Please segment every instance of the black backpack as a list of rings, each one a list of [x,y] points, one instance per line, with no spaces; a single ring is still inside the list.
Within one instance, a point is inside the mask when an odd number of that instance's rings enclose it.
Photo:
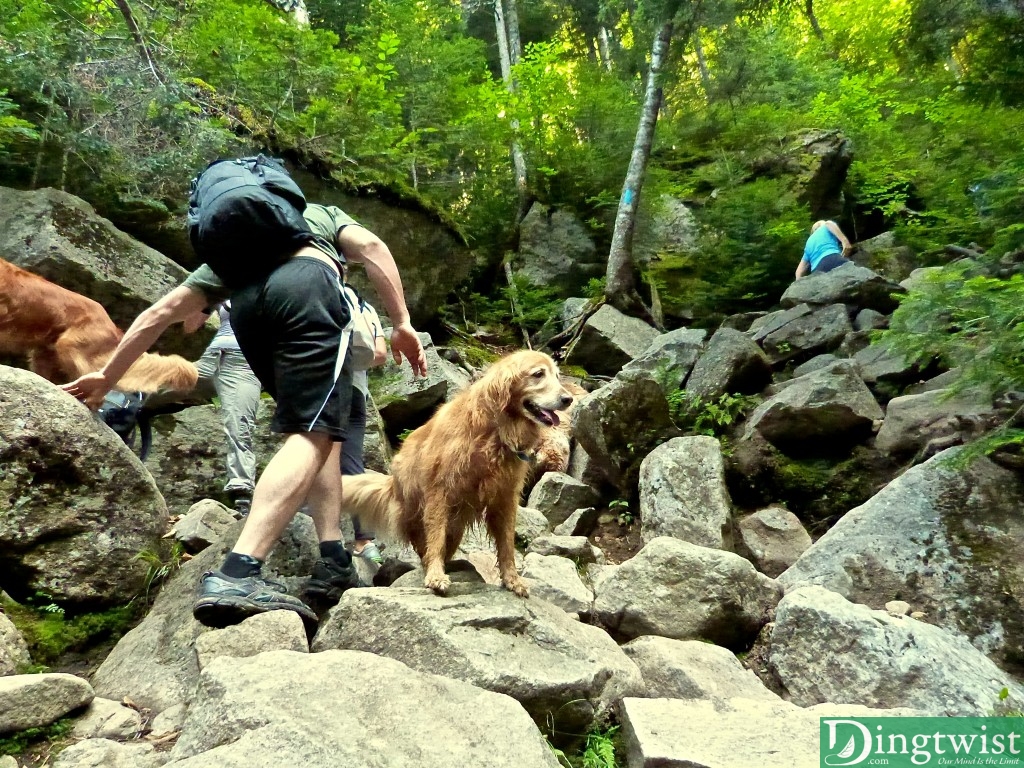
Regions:
[[[315,238],[302,214],[306,206],[305,196],[279,160],[260,156],[215,161],[192,181],[187,222],[191,242],[196,253],[229,288],[237,288],[264,277],[302,246]]]

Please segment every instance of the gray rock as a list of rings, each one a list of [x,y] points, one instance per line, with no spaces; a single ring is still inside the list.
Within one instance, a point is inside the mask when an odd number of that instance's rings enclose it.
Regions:
[[[708,331],[701,329],[687,329],[683,328],[671,331],[657,336],[646,350],[624,366],[623,371],[649,371],[659,383],[670,393],[680,388],[690,374],[704,346]]]
[[[751,394],[759,392],[771,379],[771,366],[764,352],[745,334],[729,328],[719,328],[707,343],[685,384],[685,390],[705,400],[715,399],[726,393]]]
[[[603,552],[598,548],[590,543],[586,536],[570,536],[546,535],[536,538],[528,547],[527,552],[546,556],[551,555],[567,558],[580,565],[591,563],[603,564],[605,560]]]
[[[619,637],[630,639],[649,634],[683,640],[707,640],[737,651],[749,647],[782,595],[782,588],[777,582],[757,572],[748,561],[732,553],[700,547],[667,536],[648,542],[634,557],[620,565],[613,574],[595,587],[596,597],[594,612],[600,622]]]
[[[689,436],[673,439],[655,448],[642,462],[639,478],[641,534],[645,543],[660,536],[671,536],[700,546],[723,549],[731,537],[731,505],[725,481],[725,469],[720,444],[716,438],[704,436]]]
[[[622,646],[624,651],[640,668],[647,690],[647,698],[662,698],[711,701],[717,704],[736,698],[779,702],[779,697],[767,689],[752,671],[746,669],[730,651],[709,643],[697,641],[685,641],[653,636],[641,636]]]
[[[597,521],[598,517],[598,509],[595,507],[588,507],[575,510],[564,522],[554,528],[552,532],[557,536],[584,536],[588,535]]]
[[[93,688],[84,679],[64,673],[0,676],[0,735],[49,725],[72,712],[89,704],[94,698]]]
[[[851,603],[838,594],[817,586],[808,586],[787,594],[778,607],[769,650],[769,666],[798,706],[829,702],[881,707],[911,707],[931,716],[988,716],[997,707],[1001,689],[1008,688],[1009,696],[1003,704],[1016,710],[1024,706],[1024,688],[972,646],[964,637],[907,617],[893,617],[886,612]]]
[[[797,449],[804,453],[812,452],[823,447],[833,447],[839,443],[852,444],[862,441],[871,436],[875,422],[882,419],[883,412],[866,386],[848,367],[840,363],[793,380],[780,392],[757,407],[748,418],[744,438],[749,438],[755,430],[780,450]]]
[[[857,717],[915,716],[917,712],[905,709],[881,710],[858,706],[825,704],[804,709],[784,701],[765,701],[737,698],[726,702],[662,699],[624,699],[621,708],[621,718],[629,768],[693,767],[710,768],[809,768],[820,765],[820,717],[848,718]]]
[[[595,491],[589,486],[562,472],[547,472],[540,479],[530,493],[527,506],[542,512],[551,526],[562,524],[575,510],[588,507],[597,503],[598,497]]]
[[[901,286],[863,267],[850,263],[826,273],[812,274],[791,284],[780,299],[780,303],[785,309],[805,303],[811,305],[847,304],[862,309],[872,309],[884,314],[891,314],[899,304],[893,296],[907,292]]]
[[[875,446],[880,452],[900,456],[916,453],[933,441],[943,441],[946,446],[968,442],[998,425],[999,415],[990,398],[979,393],[965,392],[955,396],[947,390],[937,390],[894,398],[887,403],[884,420],[875,441]]]
[[[519,506],[517,511],[516,528],[516,539],[528,543],[534,539],[550,531],[550,525],[546,516],[538,510],[530,507]]]
[[[216,658],[223,656],[238,658],[251,657],[270,650],[286,650],[308,653],[308,644],[302,620],[296,612],[279,610],[253,616],[237,625],[202,633],[196,638],[195,645],[200,670],[204,669]]]
[[[790,361],[796,362],[806,360],[814,356],[836,350],[852,329],[846,307],[841,304],[831,304],[814,308],[809,313],[804,314],[765,336],[760,343],[772,365],[777,367]]]
[[[809,583],[824,586],[855,602],[879,609],[892,599],[903,599],[926,614],[929,620],[949,630],[965,633],[978,648],[1009,669],[1022,670],[1020,659],[1024,658],[1024,599],[1018,587],[1024,580],[1020,552],[1024,550],[1024,484],[1017,474],[980,457],[962,469],[951,463],[962,449],[953,448],[909,470],[861,506],[850,511],[778,579],[788,591]]]
[[[61,605],[92,609],[122,605],[143,592],[148,567],[134,556],[143,551],[157,549],[168,511],[151,476],[125,444],[81,403],[31,372],[0,366],[0,497],[12,502],[0,519],[0,557],[6,566],[0,570],[0,588],[19,601],[42,592]]]
[[[139,768],[157,768],[166,762],[166,754],[158,753],[153,745],[141,743],[121,743],[107,738],[91,738],[72,745],[59,753],[53,768]]]
[[[737,548],[740,554],[748,557],[759,571],[773,578],[777,578],[798,560],[801,555],[813,544],[811,538],[796,515],[783,507],[773,506],[755,512],[739,520],[737,524]]]
[[[174,539],[182,544],[186,551],[193,554],[203,550],[222,536],[225,530],[236,521],[232,512],[222,504],[211,499],[204,499],[193,505],[186,514],[175,523],[170,532]]]
[[[577,564],[566,558],[552,555],[547,556],[529,552],[524,559],[522,575],[530,586],[530,597],[545,600],[571,614],[589,614],[593,601],[593,591],[584,584],[577,570]]]
[[[4,614],[0,612],[0,676],[16,674],[31,663],[28,647],[23,637],[12,622]]]
[[[350,648],[388,656],[421,671],[427,671],[511,696],[520,702],[541,727],[553,728],[556,733],[583,733],[608,712],[611,705],[621,697],[643,692],[639,671],[605,632],[594,626],[578,623],[562,610],[542,600],[521,599],[504,590],[486,585],[456,584],[444,599],[421,589],[374,588],[348,591],[320,628],[312,646],[314,654],[332,648]]]
[[[640,319],[623,314],[609,304],[605,304],[587,320],[580,337],[564,361],[566,365],[583,367],[589,374],[614,376],[628,363],[645,352],[659,334],[657,330]]]
[[[680,429],[674,424],[664,392],[655,381],[647,379],[617,379],[602,387],[580,403],[573,416],[573,433],[592,463],[622,492],[631,493],[636,485],[641,461],[652,449],[666,440],[682,435]],[[636,424],[644,424],[644,429],[638,433]]]
[[[606,263],[597,252],[596,246],[582,223],[569,211],[552,208],[539,203],[534,203],[520,224],[519,249],[513,260],[513,271],[534,284],[554,287],[563,298],[579,294],[590,279],[604,275]]]
[[[278,768],[283,765],[320,766],[346,764],[377,768],[403,768],[479,766],[483,768],[556,768],[558,761],[521,705],[509,698],[465,683],[414,670],[392,659],[353,651],[330,651],[314,654],[274,651],[247,659],[218,659],[204,670],[197,694],[167,768]],[[345,682],[359,680],[362,693],[356,696]]]
[[[136,737],[142,730],[142,717],[139,712],[118,702],[102,698],[94,698],[85,711],[76,721],[72,733],[74,737],[81,739],[128,739]]]

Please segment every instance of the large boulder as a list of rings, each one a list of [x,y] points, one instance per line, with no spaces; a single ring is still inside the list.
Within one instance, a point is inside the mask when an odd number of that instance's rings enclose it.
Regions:
[[[762,403],[748,417],[744,435],[747,439],[756,431],[772,444],[784,451],[794,451],[804,455],[811,454],[824,448],[829,450],[861,442],[870,437],[876,422],[880,422],[884,414],[867,387],[847,361],[842,361],[787,382],[782,391]]]
[[[413,669],[392,659],[360,652],[333,650],[313,655],[279,650],[244,659],[218,658],[203,671],[201,683],[166,768],[278,768],[286,765],[313,768],[348,765],[370,768],[464,768],[557,768],[558,760],[521,705],[509,697],[462,682]]]
[[[348,591],[317,633],[312,647],[315,653],[334,648],[361,650],[393,658],[421,671],[439,674],[513,697],[521,703],[538,724],[562,734],[583,733],[599,721],[622,696],[640,694],[644,690],[638,669],[603,630],[573,620],[562,610],[540,599],[523,600],[498,587],[474,584],[455,584],[451,593],[442,598],[420,589],[378,588]]]
[[[626,315],[606,303],[585,322],[580,336],[565,359],[567,365],[583,367],[589,374],[614,376],[628,363],[645,353],[659,335],[657,330],[640,319]]]
[[[604,275],[606,264],[585,228],[571,212],[565,211],[534,203],[520,225],[519,250],[513,261],[513,270],[533,284],[552,287],[562,297],[578,296],[589,280]]]
[[[774,580],[757,572],[748,561],[732,553],[698,546],[670,537],[660,537],[646,544],[634,557],[622,564],[596,587],[594,614],[600,622],[618,637],[629,640],[643,635],[656,635],[683,640],[705,640],[736,650],[746,650],[766,622],[782,594],[782,587]]]
[[[825,273],[815,273],[794,282],[786,290],[779,301],[783,308],[791,308],[805,303],[814,306],[818,306],[841,303],[861,309],[872,309],[884,314],[891,314],[899,304],[896,296],[906,293],[906,289],[866,268],[850,263]]]
[[[652,379],[639,377],[635,378],[617,378],[582,401],[573,413],[573,434],[594,467],[623,493],[631,494],[636,487],[641,462],[648,453],[664,441],[682,435],[672,418],[666,396],[660,385]]]
[[[125,604],[143,591],[148,567],[135,555],[156,550],[166,525],[167,509],[150,474],[113,431],[99,421],[85,406],[50,383],[29,372],[0,365],[0,499],[8,500],[0,516],[0,588],[19,601],[42,594],[66,607],[97,609]]]
[[[1005,688],[1009,694],[1003,704],[1012,709],[1024,708],[1024,689],[961,636],[926,623],[848,602],[840,595],[815,585],[788,593],[778,606],[769,649],[768,664],[794,703],[803,707],[826,702],[881,707],[911,707],[931,716],[988,716],[1000,703],[1000,694]]]
[[[726,393],[754,394],[760,391],[771,379],[771,365],[764,352],[744,334],[731,328],[719,328],[710,339],[694,365],[685,385],[686,391],[706,400],[715,399]]]
[[[66,288],[99,302],[119,328],[126,329],[140,312],[184,280],[188,272],[160,253],[123,233],[80,198],[51,188],[24,192],[0,186],[0,209],[5,213],[0,219],[0,257]],[[198,359],[212,336],[212,327],[190,335],[183,333],[179,323],[163,334],[154,349],[159,352],[180,354],[189,359]]]
[[[1024,548],[1024,483],[1018,474],[981,457],[961,468],[954,463],[962,448],[953,448],[904,473],[860,507],[854,508],[812,546],[779,579],[788,591],[803,585],[821,585],[853,601],[881,610],[889,600],[902,599],[935,623],[951,631],[963,633],[1004,668],[1024,675],[1024,568],[1020,555]]]

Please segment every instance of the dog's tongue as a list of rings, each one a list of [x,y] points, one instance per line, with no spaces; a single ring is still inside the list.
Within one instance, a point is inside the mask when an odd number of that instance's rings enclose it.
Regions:
[[[543,410],[543,413],[548,417],[549,417],[552,423],[552,426],[557,426],[561,423],[557,412],[550,410]]]

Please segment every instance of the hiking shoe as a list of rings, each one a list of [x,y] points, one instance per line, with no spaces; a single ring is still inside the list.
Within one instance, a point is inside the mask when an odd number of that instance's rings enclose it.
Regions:
[[[206,626],[220,628],[236,624],[251,616],[274,610],[291,610],[299,614],[308,633],[314,631],[319,621],[314,611],[299,599],[287,594],[284,585],[258,577],[232,578],[218,571],[208,571],[202,576],[199,587],[199,596],[193,608],[193,617]]]
[[[382,554],[376,544],[371,541],[366,544],[359,552],[353,552],[356,556],[361,557],[377,565],[381,565],[384,559]]]
[[[360,580],[353,564],[343,566],[329,558],[320,558],[314,564],[312,573],[305,587],[305,595],[310,599],[327,606],[335,604],[340,600],[342,594],[349,589],[365,586]]]
[[[252,498],[251,491],[244,489],[229,491],[229,499],[234,510],[234,515],[235,519],[241,519],[249,514],[251,508]]]

